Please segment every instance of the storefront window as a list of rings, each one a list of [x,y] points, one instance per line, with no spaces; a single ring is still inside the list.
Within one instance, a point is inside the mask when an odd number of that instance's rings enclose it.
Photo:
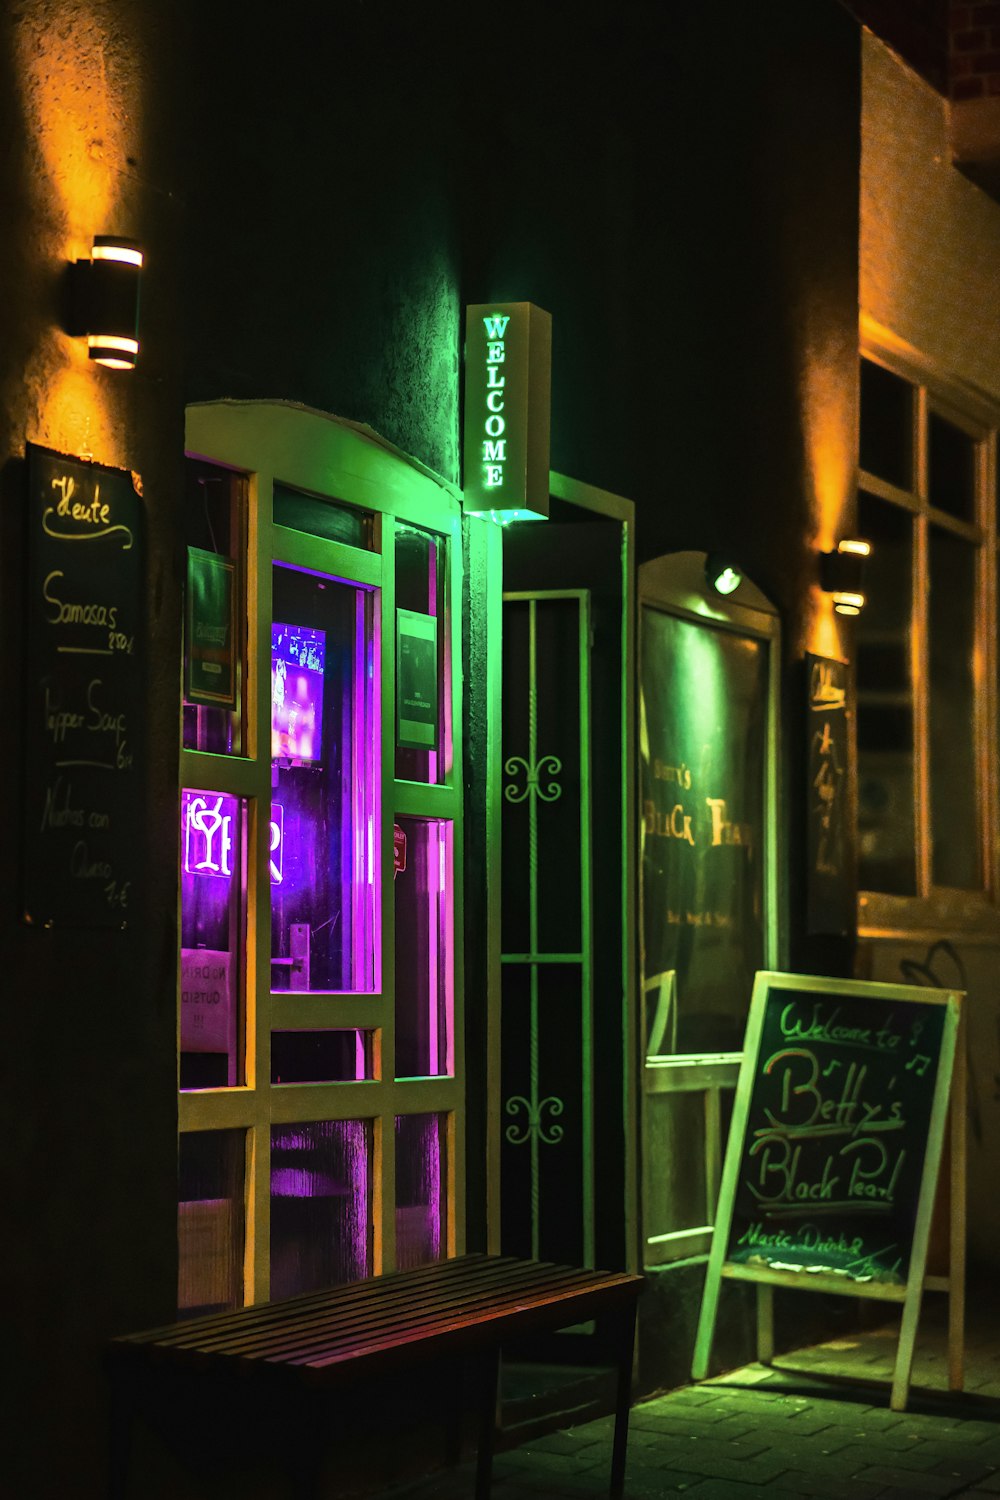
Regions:
[[[271,1083],[286,1084],[324,1082],[359,1082],[373,1078],[373,1031],[338,1028],[318,1030],[274,1031],[271,1036]]]
[[[400,816],[396,819],[394,888],[396,944],[396,1072],[398,1077],[434,1076],[452,1072],[452,1008],[453,976],[451,947],[452,885],[451,826],[439,821]]]
[[[237,1307],[243,1304],[243,1267],[245,1236],[244,1190],[246,1135],[244,1130],[217,1130],[182,1134],[179,1149],[178,1286],[178,1308],[183,1315],[194,1316]]]
[[[778,963],[776,739],[777,618],[771,605],[747,579],[726,599],[709,590],[703,554],[685,553],[658,559],[640,569],[640,800],[641,956],[644,1063],[642,1071],[642,1214],[645,1265],[655,1266],[706,1252],[711,1242],[726,1134],[755,973]]]
[[[688,1054],[739,1049],[755,971],[762,966],[764,949],[764,803],[767,726],[767,648],[763,641],[647,607],[642,610],[640,723],[644,985],[670,970],[676,974],[677,1009],[662,1028],[662,1050]]]
[[[180,988],[181,1308],[191,1310],[290,1296],[436,1258],[462,1242],[451,1161],[463,1127],[463,1088],[456,1050],[463,1031],[454,947],[463,807],[458,698],[450,667],[459,637],[449,601],[461,598],[461,506],[442,486],[350,425],[283,403],[221,402],[189,408],[188,443],[198,455],[224,455],[224,463],[190,460],[187,483],[191,552],[180,787],[181,907]],[[236,692],[232,705],[191,696],[217,687],[229,671],[231,638]]]
[[[446,1131],[444,1118],[433,1113],[396,1117],[396,1260],[398,1269],[409,1269],[441,1258],[446,1252],[447,1235],[446,1150]]]
[[[217,465],[191,460],[185,465],[186,599],[185,622],[183,748],[220,754],[245,755],[245,722],[246,656],[244,559],[246,550],[247,481],[244,475]]]
[[[443,626],[446,550],[443,538],[411,526],[397,526],[395,536],[396,591],[396,778],[433,784],[443,780],[446,767],[446,736],[450,727],[446,669],[446,640]]]
[[[181,799],[181,957],[180,1081],[182,1089],[234,1086],[243,1081],[245,1057],[243,960],[246,901],[246,804],[243,799],[221,793],[184,789]]]
[[[273,570],[273,620],[271,636],[271,854],[272,990],[297,992],[367,990],[374,989],[374,870],[375,766],[372,751],[372,701],[373,661],[370,593],[316,574],[277,565]]]
[[[277,1299],[363,1278],[372,1271],[371,1164],[372,1127],[368,1120],[336,1120],[273,1127],[271,1134],[271,1221],[270,1254],[271,1297]]]

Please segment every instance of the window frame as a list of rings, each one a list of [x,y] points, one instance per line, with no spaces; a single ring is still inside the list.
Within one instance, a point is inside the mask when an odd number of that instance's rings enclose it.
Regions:
[[[906,511],[914,521],[910,655],[914,713],[914,807],[916,895],[901,895],[858,888],[858,936],[862,939],[925,935],[930,941],[944,930],[1000,937],[998,841],[995,835],[998,778],[997,731],[997,470],[1000,406],[960,380],[943,374],[937,365],[866,316],[861,316],[860,358],[880,366],[911,385],[913,490],[902,489],[861,468],[857,468],[857,491]],[[933,884],[932,811],[928,614],[930,535],[932,525],[976,546],[976,597],[973,614],[973,757],[976,770],[976,821],[983,886],[972,891]],[[943,417],[975,441],[975,519],[969,523],[931,505],[928,495],[928,429],[931,412]]]
[[[186,456],[234,470],[246,478],[247,550],[246,562],[247,654],[244,677],[244,754],[228,755],[181,749],[178,785],[234,795],[248,802],[248,864],[245,933],[245,1083],[232,1087],[178,1091],[179,1133],[240,1129],[246,1133],[244,1304],[266,1301],[270,1294],[270,1142],[272,1126],[339,1120],[372,1121],[371,1184],[372,1273],[390,1272],[396,1265],[396,1116],[441,1114],[447,1188],[442,1254],[461,1254],[465,1238],[465,1091],[462,933],[463,843],[461,656],[462,538],[459,492],[382,440],[340,419],[285,403],[222,401],[187,408]],[[373,592],[373,640],[379,684],[373,702],[378,767],[379,870],[375,883],[375,991],[291,994],[271,991],[269,843],[271,783],[269,673],[259,666],[270,658],[272,564],[308,568]],[[400,814],[445,821],[452,829],[452,1074],[434,1077],[395,1078],[394,897],[394,820]],[[444,781],[434,784],[395,780],[395,530],[397,523],[436,532],[447,540],[442,632],[445,692]],[[337,1027],[372,1031],[373,1078],[359,1082],[271,1084],[270,1033]],[[272,523],[273,483],[375,513],[371,550],[308,535]]]

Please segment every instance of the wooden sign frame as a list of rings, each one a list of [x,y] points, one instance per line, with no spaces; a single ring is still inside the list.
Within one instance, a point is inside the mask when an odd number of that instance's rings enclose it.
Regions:
[[[727,1278],[757,1283],[757,1358],[766,1365],[773,1361],[773,1290],[775,1286],[881,1300],[902,1305],[902,1319],[890,1395],[890,1408],[902,1412],[907,1402],[923,1290],[945,1291],[949,1298],[949,1389],[962,1389],[964,1351],[965,1190],[965,1069],[963,992],[897,984],[855,981],[760,971],[755,980],[696,1339],[691,1376],[704,1380],[709,1368],[721,1282]],[[785,990],[828,998],[869,999],[880,1018],[895,1004],[938,1006],[945,1010],[905,1281],[854,1280],[842,1270],[742,1262],[730,1259],[730,1238],[750,1115],[761,1064],[760,1054],[769,999]],[[927,1275],[927,1255],[944,1143],[950,1123],[950,1185],[947,1275]]]

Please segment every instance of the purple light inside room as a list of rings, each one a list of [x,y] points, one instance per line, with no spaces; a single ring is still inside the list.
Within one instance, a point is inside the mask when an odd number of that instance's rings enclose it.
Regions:
[[[444,1118],[436,1113],[396,1116],[396,1257],[398,1270],[409,1269],[441,1258],[446,1244],[447,1230],[444,1214],[446,1198],[442,1190],[445,1177]]]
[[[271,722],[272,760],[293,764],[309,764],[319,761],[322,755],[323,692],[326,651],[326,634],[324,630],[274,622],[272,629],[271,678],[272,710]]]
[[[371,1121],[342,1119],[271,1127],[271,1297],[281,1298],[363,1278],[372,1272],[371,1167]]]

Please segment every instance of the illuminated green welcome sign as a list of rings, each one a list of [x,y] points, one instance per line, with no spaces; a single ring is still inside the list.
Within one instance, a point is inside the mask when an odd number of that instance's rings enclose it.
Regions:
[[[549,451],[551,359],[551,316],[531,303],[471,305],[467,310],[464,475],[464,507],[467,514],[488,517],[504,525],[514,520],[547,519],[549,508]]]

